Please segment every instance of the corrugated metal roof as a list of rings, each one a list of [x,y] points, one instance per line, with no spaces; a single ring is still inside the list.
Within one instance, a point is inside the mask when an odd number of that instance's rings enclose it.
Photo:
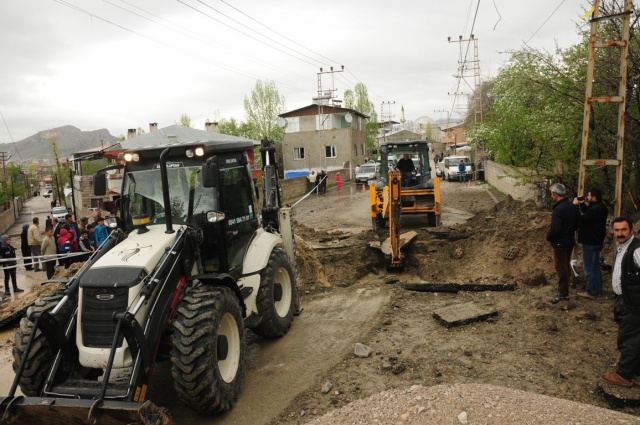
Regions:
[[[152,132],[146,133],[121,142],[121,147],[123,150],[175,143],[183,143],[204,141],[235,142],[239,141],[252,142],[255,146],[259,146],[261,142],[241,137],[240,137],[186,127],[179,125],[172,125]]]

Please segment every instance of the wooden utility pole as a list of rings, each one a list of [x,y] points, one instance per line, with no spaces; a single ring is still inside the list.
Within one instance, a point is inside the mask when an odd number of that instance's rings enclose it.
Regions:
[[[615,207],[614,212],[615,216],[619,216],[621,211],[624,141],[625,118],[627,75],[627,60],[630,25],[630,16],[632,12],[632,0],[625,0],[624,12],[599,17],[600,0],[594,0],[593,13],[591,17],[591,32],[589,42],[589,53],[586,84],[580,165],[580,171],[578,187],[578,194],[583,196],[585,188],[586,166],[616,166]],[[589,128],[592,105],[599,103],[618,103],[618,127],[616,137],[616,159],[587,159],[589,136]],[[610,96],[593,96],[592,92],[595,67],[596,48],[620,48],[619,87],[618,94]],[[597,36],[599,20],[620,19],[622,24],[621,40],[598,41]]]

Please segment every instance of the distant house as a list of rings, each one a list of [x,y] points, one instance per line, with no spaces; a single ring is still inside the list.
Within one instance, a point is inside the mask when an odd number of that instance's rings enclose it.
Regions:
[[[332,105],[322,105],[312,104],[302,108],[279,115],[285,122],[282,146],[283,158],[283,166],[285,177],[295,177],[308,174],[309,170],[336,170],[344,168],[353,169],[357,165],[363,163],[368,154],[366,146],[366,122],[367,116],[355,110]]]
[[[417,133],[407,130],[398,130],[379,135],[376,139],[378,145],[383,142],[404,141],[422,140],[423,136],[421,134]]]
[[[455,151],[456,148],[468,145],[466,137],[464,133],[465,127],[465,122],[460,123],[452,124],[448,126],[443,126],[439,128],[443,131],[444,135],[441,140],[445,148],[450,151]]]

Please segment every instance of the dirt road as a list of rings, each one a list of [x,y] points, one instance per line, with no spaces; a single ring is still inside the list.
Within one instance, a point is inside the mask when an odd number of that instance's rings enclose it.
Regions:
[[[516,201],[502,200],[498,207],[484,186],[442,182],[443,226],[436,231],[422,228],[424,221],[403,219],[403,228],[417,230],[418,238],[406,251],[407,265],[403,274],[387,274],[381,254],[369,248],[369,242],[386,238],[386,229],[371,231],[367,194],[352,186],[344,187],[340,195],[331,190],[326,196],[313,196],[294,207],[300,255],[298,263],[303,314],[295,319],[289,334],[276,342],[249,337],[245,384],[238,403],[230,413],[213,418],[200,418],[177,404],[168,379],[168,365],[158,365],[151,391],[153,400],[170,408],[179,424],[305,424],[354,401],[391,389],[404,390],[414,385],[429,387],[441,384],[484,384],[521,390],[606,408],[608,404],[597,394],[598,376],[616,363],[615,324],[611,319],[611,288],[596,302],[573,297],[580,288],[572,289],[572,301],[557,306],[549,303],[555,283],[551,253],[544,240],[550,213]],[[442,308],[468,304],[497,311],[497,315],[476,323],[447,328],[432,316]],[[516,284],[515,291],[416,292],[405,289],[405,283]],[[0,372],[10,377],[8,332],[0,338],[3,343]],[[372,348],[372,355],[364,358],[353,356],[354,345],[358,342]],[[573,410],[563,423],[604,423],[587,421]],[[0,380],[0,393],[5,393],[9,384],[6,379]],[[628,408],[624,412],[638,415],[639,410]]]

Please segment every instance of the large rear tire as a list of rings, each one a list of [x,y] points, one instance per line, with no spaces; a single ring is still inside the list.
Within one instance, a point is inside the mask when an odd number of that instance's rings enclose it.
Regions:
[[[204,414],[213,414],[231,409],[237,400],[243,382],[245,345],[244,338],[244,328],[241,309],[235,294],[229,288],[200,285],[188,288],[178,306],[174,322],[171,357],[174,386],[180,400],[194,410]]]
[[[288,256],[282,248],[274,248],[270,255],[267,267],[261,272],[261,280],[256,301],[258,316],[257,320],[250,319],[246,322],[248,327],[259,336],[267,338],[276,338],[281,337],[287,333],[293,320],[297,293],[296,284],[296,277]]]
[[[53,348],[39,329],[36,334],[23,371],[19,381],[20,390],[27,396],[39,396],[43,388],[47,376],[53,364],[55,352]],[[27,318],[34,312],[51,311],[64,296],[63,289],[58,289],[36,300],[35,304],[27,309],[27,317],[21,319],[19,329],[16,333],[14,346],[12,351],[13,357],[12,369],[17,373],[25,353],[30,335],[34,324]],[[76,298],[70,298],[55,316],[59,323],[66,325],[69,321],[77,303]],[[60,367],[54,383],[65,379],[64,373]]]

